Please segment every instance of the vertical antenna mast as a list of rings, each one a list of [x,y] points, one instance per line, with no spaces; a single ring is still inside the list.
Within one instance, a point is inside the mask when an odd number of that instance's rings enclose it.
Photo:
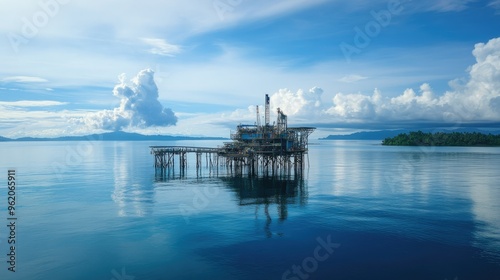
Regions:
[[[266,94],[265,97],[265,124],[266,126],[269,125],[270,119],[270,105],[269,99],[270,101],[268,94]]]
[[[259,129],[261,126],[261,121],[260,116],[259,107],[260,106],[256,105],[256,114],[257,120],[256,124]]]

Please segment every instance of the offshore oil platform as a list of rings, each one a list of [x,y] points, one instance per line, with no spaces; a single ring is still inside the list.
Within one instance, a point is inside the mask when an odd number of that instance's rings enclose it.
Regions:
[[[301,175],[304,168],[304,158],[308,150],[308,137],[316,129],[312,127],[288,127],[287,116],[278,107],[276,123],[270,124],[270,99],[266,93],[265,102],[264,124],[262,124],[258,106],[256,106],[256,123],[252,125],[239,124],[236,131],[230,133],[231,142],[227,142],[216,148],[179,146],[151,146],[151,153],[155,158],[155,168],[164,174],[176,171],[175,157],[178,157],[178,163],[180,174],[184,174],[188,165],[187,154],[196,154],[196,168],[197,174],[201,173],[203,158],[205,156],[206,167],[210,170],[210,174],[219,174],[219,167],[225,167],[230,175],[256,175],[261,173],[267,175]]]

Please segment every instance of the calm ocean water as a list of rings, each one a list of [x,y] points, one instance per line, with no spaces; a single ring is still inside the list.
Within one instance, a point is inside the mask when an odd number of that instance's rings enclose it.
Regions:
[[[214,176],[206,168],[198,178],[192,158],[186,176],[175,175],[167,179],[156,176],[148,145],[167,145],[218,146],[217,141],[181,141],[177,142],[49,142],[1,143],[0,171],[2,175],[0,190],[0,279],[305,279],[500,279],[500,148],[441,147],[437,148],[380,146],[378,141],[311,141],[308,166],[302,179],[263,177],[259,178]],[[16,169],[16,273],[8,271],[8,253],[7,173],[9,169]]]

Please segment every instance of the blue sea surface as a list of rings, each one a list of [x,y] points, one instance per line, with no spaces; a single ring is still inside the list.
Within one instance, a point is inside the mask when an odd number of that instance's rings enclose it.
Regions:
[[[168,176],[156,174],[149,145],[175,145],[215,147],[223,143],[216,141],[125,142],[7,142],[1,143],[0,173],[3,173],[0,188],[0,279],[294,279],[500,279],[500,149],[489,147],[382,147],[379,141],[311,141],[304,176],[231,176],[208,169],[204,158],[201,174],[196,172],[194,156],[188,158],[188,170],[183,175],[178,169]],[[16,192],[16,272],[9,271],[8,255],[10,251],[7,204],[7,171],[15,168]]]

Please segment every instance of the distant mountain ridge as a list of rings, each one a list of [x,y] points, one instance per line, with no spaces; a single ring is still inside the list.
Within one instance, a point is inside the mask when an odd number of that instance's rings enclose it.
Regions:
[[[160,135],[145,135],[137,133],[131,133],[119,131],[115,132],[111,132],[81,136],[65,136],[52,138],[25,137],[14,139],[0,136],[0,142],[25,141],[106,141],[163,141],[186,140],[228,140],[228,138],[222,137],[204,137],[182,136]],[[394,137],[402,133],[408,133],[414,130],[404,129],[398,130],[365,131],[344,135],[330,135],[324,138],[319,138],[319,140],[382,140],[389,137]],[[454,130],[438,129],[419,129],[423,132],[477,132],[486,134],[490,133],[495,135],[500,133],[500,131],[490,131],[471,128],[462,128]]]
[[[137,133],[131,133],[119,131],[115,132],[111,132],[98,134],[94,134],[83,136],[65,136],[53,138],[47,138],[25,137],[14,139],[3,137],[0,136],[0,142],[15,141],[89,141],[87,140],[94,141],[161,141],[184,140],[227,140],[227,138],[219,137],[202,137],[180,136],[158,135],[145,135]]]
[[[418,130],[401,129],[399,130],[392,130],[370,131],[366,131],[358,132],[346,135],[330,135],[324,138],[319,138],[319,140],[382,140],[389,137],[394,137],[402,133],[407,133]],[[433,133],[438,132],[467,132],[471,133],[474,132],[483,133],[487,134],[490,133],[495,135],[500,134],[500,131],[492,131],[484,130],[473,128],[460,128],[455,130],[447,129],[420,129],[421,131],[426,133],[431,132]]]

